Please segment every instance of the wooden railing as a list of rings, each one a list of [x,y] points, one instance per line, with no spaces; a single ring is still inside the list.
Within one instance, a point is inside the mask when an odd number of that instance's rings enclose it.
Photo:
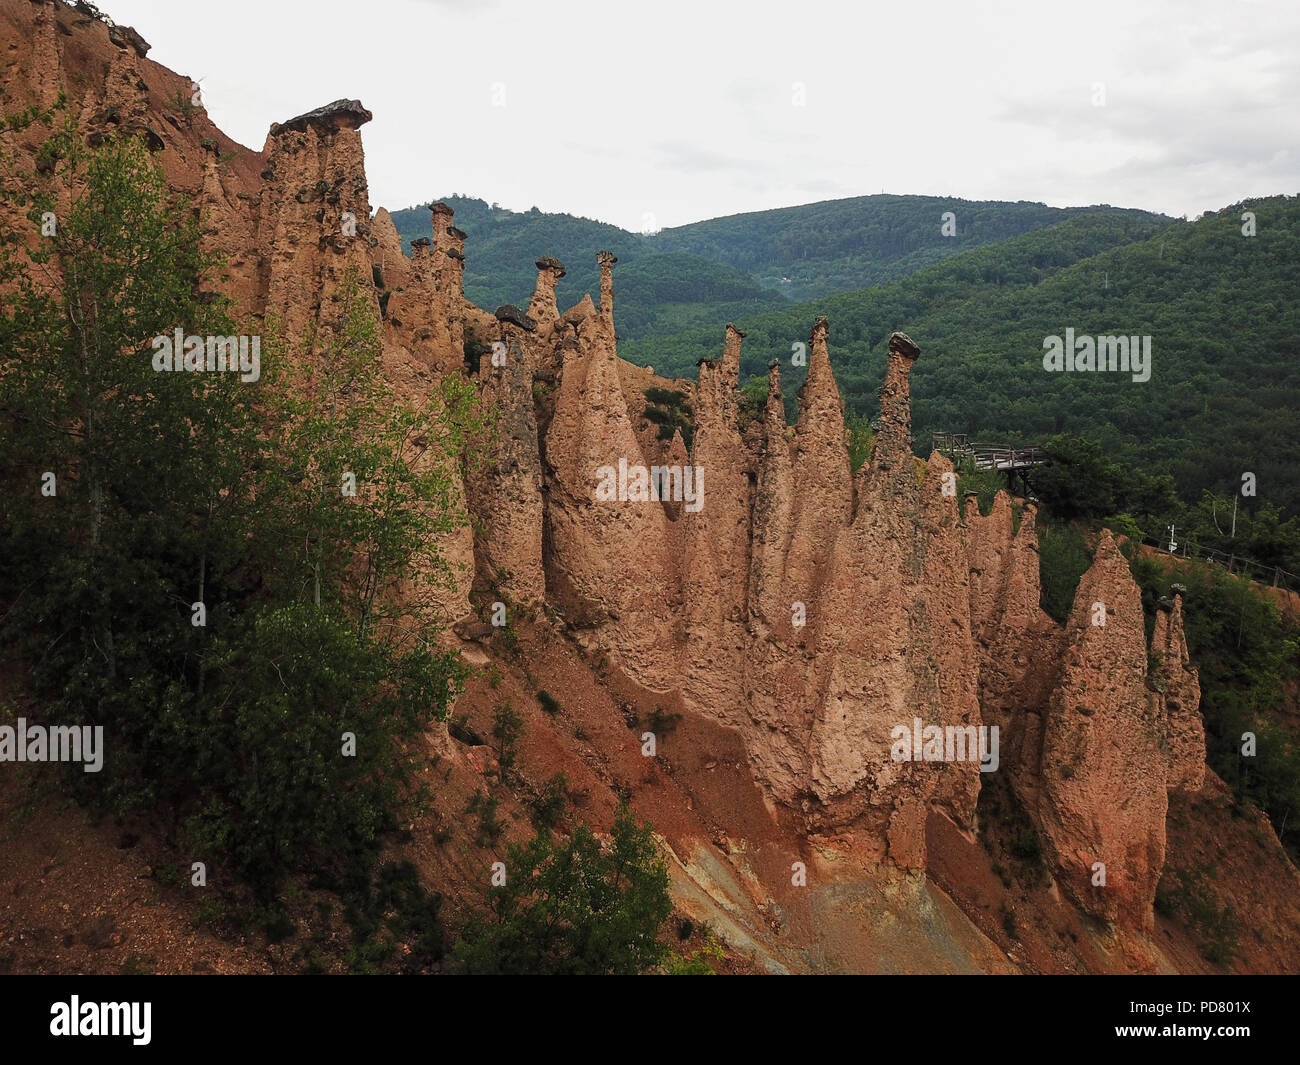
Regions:
[[[978,470],[990,470],[1011,471],[1026,469],[1045,461],[1045,454],[1042,448],[1035,446],[1024,446],[1016,447],[984,442],[970,442],[967,434],[945,433],[932,433],[932,450],[937,450],[947,455],[956,462],[968,461]]]
[[[1263,564],[1230,552],[1226,552],[1191,542],[1178,542],[1175,550],[1170,551],[1168,543],[1146,537],[1142,542],[1161,552],[1181,559],[1198,560],[1223,567],[1228,573],[1245,577],[1253,582],[1300,593],[1300,576],[1280,567]]]

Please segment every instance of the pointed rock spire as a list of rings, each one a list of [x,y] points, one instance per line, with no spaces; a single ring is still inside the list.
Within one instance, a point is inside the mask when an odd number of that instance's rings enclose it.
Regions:
[[[547,331],[559,318],[555,292],[557,281],[567,275],[563,262],[553,256],[548,255],[540,258],[536,261],[538,273],[535,289],[528,308],[528,316],[534,320],[542,331]]]
[[[912,458],[912,447],[910,405],[910,370],[920,352],[919,348],[905,333],[895,332],[890,336],[886,377],[880,393],[881,413],[876,445],[877,465],[886,468]]]
[[[792,466],[780,379],[780,362],[774,359],[769,365],[768,394],[764,419],[764,446],[754,500],[750,589],[750,613],[778,632],[790,630],[792,618],[791,604],[783,589],[786,561],[789,550],[793,501]]]
[[[614,294],[612,278],[613,265],[618,261],[611,251],[602,250],[597,253],[597,261],[601,270],[600,293],[600,313],[613,330],[613,302]]]
[[[1170,763],[1168,785],[1170,790],[1199,791],[1203,784],[1205,771],[1205,729],[1200,710],[1200,691],[1198,671],[1191,663],[1184,634],[1182,604],[1185,587],[1180,584],[1172,584],[1170,600],[1157,611],[1151,649],[1157,663],[1153,685],[1162,697],[1167,720]]]
[[[844,437],[844,406],[831,368],[827,344],[828,320],[819,316],[812,327],[808,374],[798,393],[798,418],[795,435],[796,454],[796,481],[800,486],[800,499],[808,502],[805,511],[808,519],[817,523],[839,523],[847,519],[852,503],[852,486],[848,452]]]
[[[1147,683],[1147,650],[1140,592],[1109,530],[1102,530],[1092,564],[1081,579],[1067,627],[1065,661],[1044,727],[1039,822],[1056,879],[1082,909],[1102,918],[1146,931],[1154,927],[1153,901],[1165,858],[1168,758],[1163,714],[1153,714]],[[1098,873],[1104,865],[1104,886]]]
[[[732,388],[738,387],[742,342],[747,334],[729,322],[726,327],[722,363],[723,376],[728,379]]]

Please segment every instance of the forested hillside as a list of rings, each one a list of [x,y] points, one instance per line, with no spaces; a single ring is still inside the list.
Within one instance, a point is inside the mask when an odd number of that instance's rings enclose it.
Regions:
[[[847,293],[736,322],[748,331],[741,379],[762,372],[774,356],[785,361],[788,396],[804,371],[789,364],[793,342],[805,341],[815,315],[829,316],[832,360],[849,409],[875,415],[889,332],[905,328],[923,351],[913,373],[914,428],[918,451],[928,450],[931,430],[966,432],[993,440],[1037,442],[1063,432],[1094,439],[1113,460],[1139,462],[1150,474],[1171,473],[1182,496],[1193,501],[1205,490],[1232,495],[1245,471],[1256,473],[1259,497],[1294,513],[1300,505],[1300,477],[1290,456],[1300,401],[1300,257],[1300,198],[1275,197],[1236,204],[1192,222],[1171,223],[1112,213],[1087,213],[1058,225],[969,253],[885,286]],[[1121,373],[1054,373],[1043,370],[1044,338],[1071,328],[1081,335],[1151,335],[1153,370],[1145,383]],[[721,348],[721,325],[677,335],[624,343],[619,354],[667,373],[691,376],[697,358],[716,356]],[[1257,236],[1242,235],[1244,211],[1255,213]]]
[[[906,276],[935,263],[982,246],[1054,225],[1082,213],[1113,212],[1114,208],[1054,208],[1031,202],[970,201],[962,199],[918,196],[878,195],[828,201],[795,207],[729,216],[662,231],[656,238],[660,248],[687,252],[746,271],[764,285],[795,299],[805,300],[878,284]],[[1129,217],[1147,219],[1156,217],[1140,211],[1118,211]]]
[[[1147,223],[1161,216],[1109,208],[1050,208],[1041,204],[988,202],[909,196],[862,197],[720,218],[644,235],[572,215],[509,211],[469,197],[453,196],[445,200],[455,211],[455,224],[469,236],[464,289],[468,298],[490,310],[504,303],[526,304],[535,282],[534,260],[543,253],[558,256],[569,271],[556,290],[560,306],[568,306],[599,287],[594,252],[605,247],[620,257],[616,283],[621,338],[641,339],[785,308],[791,301],[856,289],[905,276],[947,258],[1084,214],[1108,214]],[[393,220],[406,245],[429,231],[428,209],[418,207],[394,212]],[[952,216],[945,236],[945,211]]]

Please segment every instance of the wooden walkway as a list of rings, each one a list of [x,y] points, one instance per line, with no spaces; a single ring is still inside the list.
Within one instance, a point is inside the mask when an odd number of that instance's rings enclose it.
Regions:
[[[967,434],[945,433],[933,432],[931,450],[937,450],[951,458],[955,463],[970,462],[976,470],[996,470],[1008,473],[1009,477],[1046,461],[1043,449],[1036,446],[1018,447],[989,443],[969,442]]]

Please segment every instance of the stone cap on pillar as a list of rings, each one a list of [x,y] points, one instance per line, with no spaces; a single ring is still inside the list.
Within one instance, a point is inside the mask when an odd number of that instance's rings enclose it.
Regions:
[[[598,263],[603,266],[607,264],[611,266],[618,261],[617,257],[611,252],[606,250],[599,250],[596,256]]]
[[[303,132],[310,126],[326,131],[342,128],[356,129],[372,119],[372,113],[363,106],[359,100],[340,99],[324,106],[295,117],[282,124],[273,123],[270,130],[271,135],[293,130]]]
[[[138,57],[144,58],[152,47],[133,27],[114,24],[109,24],[108,33],[110,41],[119,48],[134,50]]]
[[[566,274],[566,269],[563,263],[556,257],[549,255],[544,255],[536,261],[536,265],[539,270],[548,270],[556,273],[557,277],[564,277]]]
[[[920,354],[919,348],[906,333],[899,331],[892,334],[889,341],[889,350],[891,354],[897,354],[910,360],[915,360]]]
[[[535,321],[515,305],[506,304],[497,308],[494,315],[500,322],[513,324],[529,332],[534,331],[536,327]]]

